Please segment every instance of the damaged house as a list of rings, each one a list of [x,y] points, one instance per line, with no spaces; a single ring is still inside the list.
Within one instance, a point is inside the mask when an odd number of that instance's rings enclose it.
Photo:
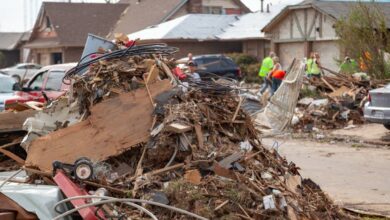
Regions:
[[[160,0],[122,0],[118,2],[129,5],[128,6],[108,36],[108,38],[114,38],[114,33],[121,33],[130,34],[141,30],[149,26],[158,24],[189,14],[226,14],[230,15],[234,14],[236,15],[250,13],[250,9],[245,6],[240,0],[165,0],[163,5]]]
[[[294,58],[299,58],[308,57],[311,51],[316,51],[320,53],[323,66],[336,71],[338,68],[337,60],[342,59],[344,55],[338,45],[338,39],[334,27],[335,22],[348,14],[351,9],[358,3],[350,1],[329,1],[307,0],[299,4],[286,7],[270,22],[261,30],[271,39],[271,49],[275,51],[280,57],[282,66],[288,66]],[[382,9],[388,22],[390,18],[390,3],[386,2],[376,2],[377,6]],[[363,3],[367,5],[372,3]]]
[[[44,2],[42,6],[32,32],[31,38],[24,47],[31,50],[27,61],[37,63],[44,65],[72,62],[78,61],[81,56],[86,39],[87,34],[90,33],[100,36],[106,36],[119,18],[121,14],[126,8],[127,4],[109,4],[87,3],[68,3]]]

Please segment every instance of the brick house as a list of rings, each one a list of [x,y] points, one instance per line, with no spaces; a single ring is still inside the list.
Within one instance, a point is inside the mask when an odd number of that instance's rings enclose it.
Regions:
[[[69,3],[43,2],[42,6],[28,42],[23,46],[24,50],[29,51],[29,53],[27,61],[45,65],[61,63],[74,62],[79,60],[82,53],[88,32],[100,36],[106,36],[112,28],[126,8],[127,4],[109,4],[87,3]]]

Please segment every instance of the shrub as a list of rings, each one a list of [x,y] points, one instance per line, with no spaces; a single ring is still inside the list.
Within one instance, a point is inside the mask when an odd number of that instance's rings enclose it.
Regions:
[[[244,77],[245,82],[250,83],[260,83],[262,79],[258,76],[258,72],[260,67],[260,63],[257,61],[256,57],[254,57],[250,55],[239,53],[233,53],[225,55],[229,57],[239,66]]]

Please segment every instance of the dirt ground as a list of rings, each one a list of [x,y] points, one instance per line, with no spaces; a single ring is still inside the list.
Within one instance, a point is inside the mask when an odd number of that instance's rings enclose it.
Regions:
[[[267,138],[262,141],[267,146],[271,148],[275,141],[279,142],[279,152],[283,155],[290,161],[294,161],[301,169],[302,176],[306,178],[310,178],[319,184],[330,196],[335,202],[344,206],[390,216],[390,148],[378,146],[372,147],[365,147],[351,143],[334,143],[326,142],[322,143],[312,140],[284,138]],[[365,125],[351,130],[344,130],[343,135],[348,135],[359,136],[363,139],[377,139],[389,133],[380,125]]]

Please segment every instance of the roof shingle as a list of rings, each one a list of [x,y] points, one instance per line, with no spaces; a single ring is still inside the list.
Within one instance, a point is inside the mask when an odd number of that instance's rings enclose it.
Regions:
[[[58,35],[58,44],[61,46],[83,46],[87,37],[87,33],[91,33],[100,36],[106,36],[110,31],[128,5],[124,4],[110,4],[88,3],[68,3],[48,2],[44,2],[42,8],[49,18],[51,23]],[[33,41],[29,43],[34,43],[34,39]]]
[[[15,50],[18,45],[20,41],[20,40],[24,33],[6,32],[1,32],[0,35],[0,50]]]

